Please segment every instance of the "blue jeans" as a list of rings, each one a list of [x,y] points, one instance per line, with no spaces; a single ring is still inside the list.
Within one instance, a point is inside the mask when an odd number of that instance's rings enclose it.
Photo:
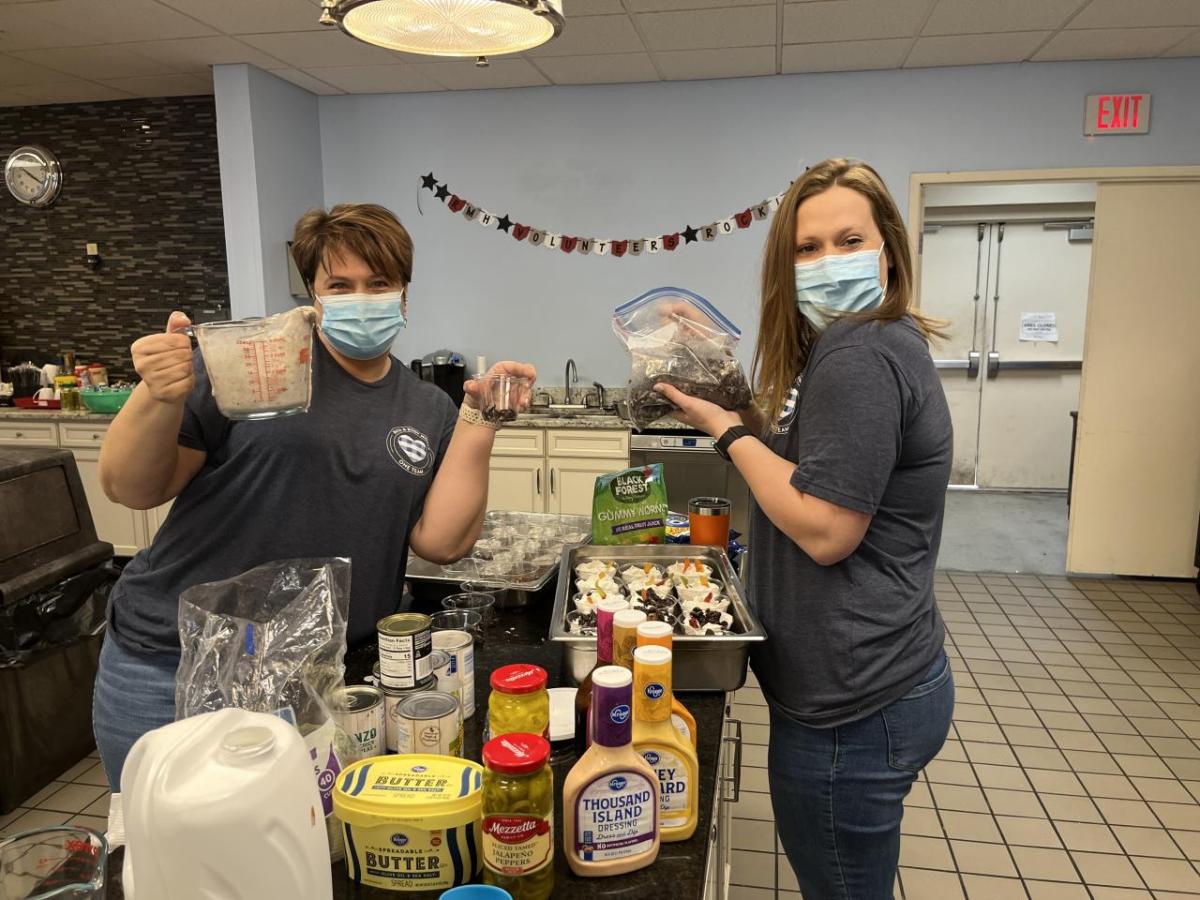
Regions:
[[[948,733],[954,707],[954,686],[948,659],[942,653],[917,686],[899,700],[861,720],[828,729],[807,727],[771,704],[768,765],[771,795],[779,836],[805,900],[890,900],[892,896],[898,862],[903,801],[921,769],[939,753]]]
[[[137,739],[146,732],[173,722],[175,718],[175,681],[179,658],[178,653],[140,654],[127,651],[109,634],[105,638],[101,652],[93,699],[93,727],[100,756],[112,792],[120,792],[120,777],[126,757]]]

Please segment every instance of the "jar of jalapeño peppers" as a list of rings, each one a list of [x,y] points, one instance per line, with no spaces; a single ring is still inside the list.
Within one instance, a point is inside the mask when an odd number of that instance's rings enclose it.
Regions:
[[[554,884],[553,848],[554,844],[553,816],[554,802],[553,776],[549,766],[550,744],[543,736],[525,733],[509,733],[491,740],[483,748],[484,771],[482,806],[482,839],[485,883],[503,888],[516,900],[545,900],[551,896]]]

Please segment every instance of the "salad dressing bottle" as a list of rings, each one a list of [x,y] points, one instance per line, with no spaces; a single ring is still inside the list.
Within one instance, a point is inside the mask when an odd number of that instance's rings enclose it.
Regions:
[[[668,650],[673,650],[673,630],[670,624],[660,621],[647,621],[637,627],[637,647],[653,645],[664,647]],[[696,748],[698,739],[697,725],[694,717],[681,701],[671,692],[671,721],[675,728]]]
[[[663,842],[683,841],[691,838],[697,828],[698,817],[699,777],[696,750],[676,729],[671,721],[671,683],[672,651],[660,646],[651,645],[637,648],[634,655],[634,748],[657,773],[660,791],[660,835]]]
[[[601,667],[611,665],[613,660],[613,617],[616,612],[628,608],[625,600],[617,595],[600,601],[596,606],[597,622],[597,663],[578,687],[574,703],[575,714],[574,748],[577,759],[582,757],[591,741],[591,731],[590,712],[592,700],[592,680],[594,672]]]
[[[579,876],[590,877],[628,873],[652,864],[657,857],[660,845],[659,824],[660,791],[658,774],[633,747],[632,673],[618,666],[604,666],[593,671],[593,743],[568,774],[564,784],[562,802],[564,850],[570,868]]]

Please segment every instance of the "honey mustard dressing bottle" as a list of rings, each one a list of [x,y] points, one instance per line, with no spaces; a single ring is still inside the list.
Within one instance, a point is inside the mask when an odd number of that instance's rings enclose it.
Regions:
[[[579,876],[592,877],[621,874],[637,870],[654,863],[659,851],[659,775],[633,747],[632,674],[620,666],[606,666],[593,671],[592,744],[567,775],[562,793],[563,849],[571,870]]]
[[[633,695],[634,717],[634,748],[657,774],[660,794],[660,835],[663,842],[688,840],[696,830],[698,818],[698,762],[696,750],[676,729],[671,721],[671,695],[672,651],[655,644],[637,648],[634,654],[634,690]]]
[[[654,645],[663,647],[673,652],[673,630],[670,624],[660,621],[648,621],[638,625],[636,637],[638,647]],[[671,721],[675,728],[696,748],[698,739],[696,719],[672,691],[671,698]]]

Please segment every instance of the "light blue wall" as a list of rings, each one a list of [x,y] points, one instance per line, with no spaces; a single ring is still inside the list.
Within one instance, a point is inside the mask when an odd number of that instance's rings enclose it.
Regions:
[[[326,203],[373,200],[391,207],[409,227],[417,247],[409,329],[395,348],[403,358],[446,345],[467,352],[532,360],[547,383],[561,383],[563,361],[574,355],[583,378],[621,384],[627,376],[626,358],[609,330],[611,308],[653,286],[675,283],[705,294],[745,328],[749,345],[756,334],[758,272],[767,222],[712,243],[634,259],[584,257],[528,247],[451,214],[426,191],[420,196],[425,215],[417,214],[418,176],[432,170],[456,191],[497,213],[567,234],[639,237],[722,218],[786,187],[800,165],[834,155],[856,155],[875,164],[906,208],[910,173],[927,171],[1200,163],[1200,58],[1179,60],[1044,64],[792,76],[703,82],[542,88],[490,92],[321,97],[320,110]],[[1153,94],[1152,131],[1146,136],[1083,137],[1084,97],[1101,91],[1148,91]]]
[[[288,288],[286,241],[291,238],[296,220],[309,208],[323,205],[323,178],[317,97],[248,64],[214,66],[214,75],[232,316],[241,317],[281,312],[295,306]]]
[[[232,281],[253,275],[253,247],[237,246],[242,216],[257,218],[265,291],[285,299],[281,244],[298,214],[322,197],[314,193],[315,171],[323,172],[324,202],[375,201],[391,207],[409,227],[417,246],[409,328],[394,349],[404,359],[438,347],[532,360],[548,384],[561,383],[564,359],[575,356],[583,379],[623,383],[628,364],[609,327],[611,308],[653,286],[676,283],[708,296],[755,337],[759,261],[767,227],[763,221],[718,242],[634,259],[584,257],[528,247],[451,214],[424,191],[418,215],[418,176],[432,170],[459,193],[498,213],[568,234],[639,237],[724,217],[786,187],[801,165],[835,154],[855,155],[875,163],[905,208],[911,172],[1111,165],[1200,164],[1200,59],[1042,64],[793,76],[703,82],[543,88],[487,92],[321,97],[319,149],[307,94],[251,69],[243,101],[217,67],[218,114],[250,112],[257,201],[226,195]],[[1151,134],[1085,139],[1081,128],[1085,94],[1105,91],[1150,91],[1154,96]],[[226,121],[222,126],[222,168],[238,164],[226,157]]]

